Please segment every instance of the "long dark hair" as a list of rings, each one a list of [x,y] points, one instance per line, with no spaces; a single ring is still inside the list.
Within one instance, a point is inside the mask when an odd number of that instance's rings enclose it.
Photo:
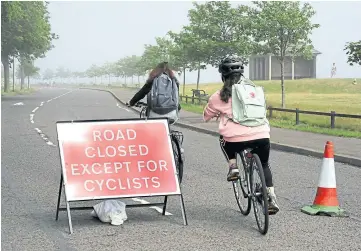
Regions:
[[[174,78],[174,74],[172,70],[169,68],[168,63],[169,62],[161,62],[163,63],[159,63],[150,73],[148,79],[148,81],[153,81],[154,79],[155,78],[159,76],[163,73],[165,73],[172,79]]]
[[[234,73],[224,77],[222,75],[222,80],[224,83],[224,84],[220,92],[220,96],[222,101],[226,103],[228,103],[229,99],[232,95],[232,87],[233,85],[238,83],[240,79],[242,74],[240,73]]]

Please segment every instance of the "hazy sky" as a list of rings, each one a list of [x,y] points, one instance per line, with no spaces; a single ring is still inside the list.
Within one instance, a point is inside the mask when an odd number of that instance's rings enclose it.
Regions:
[[[36,61],[36,65],[40,67],[43,71],[47,68],[55,69],[59,66],[63,66],[72,70],[84,71],[92,64],[102,64],[108,61],[113,62],[125,56],[135,54],[141,56],[144,44],[155,43],[154,36],[164,36],[169,30],[180,31],[183,25],[188,23],[187,13],[193,4],[189,1],[131,1],[79,1],[75,2],[69,1],[52,1],[49,5],[51,20],[52,30],[60,36],[60,40],[54,41],[55,48],[47,53],[47,57]],[[343,49],[346,42],[360,40],[361,36],[360,28],[361,22],[361,1],[323,2],[310,2],[317,12],[313,21],[322,25],[319,29],[315,30],[311,38],[316,49],[323,53],[317,57],[317,78],[329,78],[332,63],[335,62],[337,67],[337,77],[343,77],[348,78],[361,77],[361,67],[357,66],[351,67],[346,62],[347,58]],[[219,81],[218,69],[210,68],[201,72],[201,82]],[[186,77],[187,83],[196,82],[196,71]],[[232,1],[232,5],[249,4],[249,2]],[[246,76],[249,68],[245,68]]]

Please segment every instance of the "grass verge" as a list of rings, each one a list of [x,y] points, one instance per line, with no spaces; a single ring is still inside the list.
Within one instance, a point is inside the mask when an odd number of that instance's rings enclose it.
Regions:
[[[4,92],[2,88],[1,92],[1,96],[9,96],[24,95],[32,93],[36,90],[32,88],[28,89],[19,90],[21,89],[15,89],[13,92],[12,90],[8,92]]]
[[[272,127],[289,129],[308,132],[330,135],[342,137],[359,138],[361,139],[361,131],[346,129],[348,128],[337,128],[333,129],[321,126],[320,125],[308,124],[303,120],[299,121],[302,123],[299,125],[295,125],[295,119],[291,120],[286,117],[276,117],[269,120]],[[201,114],[203,113],[204,105],[192,104],[181,102],[182,109],[187,111],[196,113]]]

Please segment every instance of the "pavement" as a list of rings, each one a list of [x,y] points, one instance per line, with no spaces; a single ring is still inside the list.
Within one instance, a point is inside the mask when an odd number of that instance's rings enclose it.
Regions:
[[[279,150],[288,152],[292,152],[308,156],[312,156],[322,158],[326,141],[331,141],[334,143],[335,153],[335,161],[336,161],[361,167],[361,139],[341,137],[305,132],[279,128],[271,127],[271,133],[272,149]],[[218,135],[218,122],[214,120],[207,123],[203,122],[202,115],[182,110],[180,111],[180,120],[178,125],[186,128],[213,135]],[[128,101],[136,93],[137,89],[123,89],[119,88],[110,90],[118,99],[124,103]]]
[[[118,103],[109,93],[91,90],[46,88],[32,94],[13,97],[3,97],[1,102],[2,122],[2,165],[1,170],[2,208],[1,249],[8,251],[97,250],[154,250],[158,251],[179,250],[264,250],[272,251],[295,250],[361,250],[361,244],[361,214],[359,190],[359,182],[361,178],[361,169],[340,163],[335,163],[338,197],[342,208],[350,214],[350,218],[338,218],[306,215],[300,212],[302,206],[312,204],[316,192],[321,163],[320,159],[276,150],[271,151],[271,165],[281,211],[270,218],[270,228],[266,237],[259,234],[253,214],[245,217],[240,214],[233,193],[231,184],[226,181],[227,166],[220,150],[216,137],[180,127],[184,135],[184,145],[186,160],[182,188],[189,225],[184,227],[178,197],[170,198],[167,211],[173,215],[162,216],[152,208],[127,209],[128,220],[121,226],[111,226],[91,217],[90,211],[72,211],[74,233],[69,236],[66,212],[60,212],[59,220],[55,222],[55,213],[60,175],[60,163],[55,122],[61,120],[133,118],[139,115]],[[75,203],[80,206],[97,204],[91,201]],[[152,202],[156,198],[151,198],[146,200]],[[22,101],[23,105],[13,105]]]

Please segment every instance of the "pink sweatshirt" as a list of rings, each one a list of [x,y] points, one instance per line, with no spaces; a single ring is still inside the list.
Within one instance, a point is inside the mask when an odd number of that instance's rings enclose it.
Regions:
[[[223,102],[220,97],[220,91],[217,91],[210,97],[208,103],[205,108],[203,114],[203,119],[207,122],[218,115],[220,115],[219,132],[223,137],[225,141],[232,142],[241,142],[254,140],[264,138],[270,138],[270,128],[268,124],[263,125],[258,127],[247,127],[233,122],[225,117],[226,113],[229,118],[233,117],[232,116],[232,98],[229,99],[228,103]]]

